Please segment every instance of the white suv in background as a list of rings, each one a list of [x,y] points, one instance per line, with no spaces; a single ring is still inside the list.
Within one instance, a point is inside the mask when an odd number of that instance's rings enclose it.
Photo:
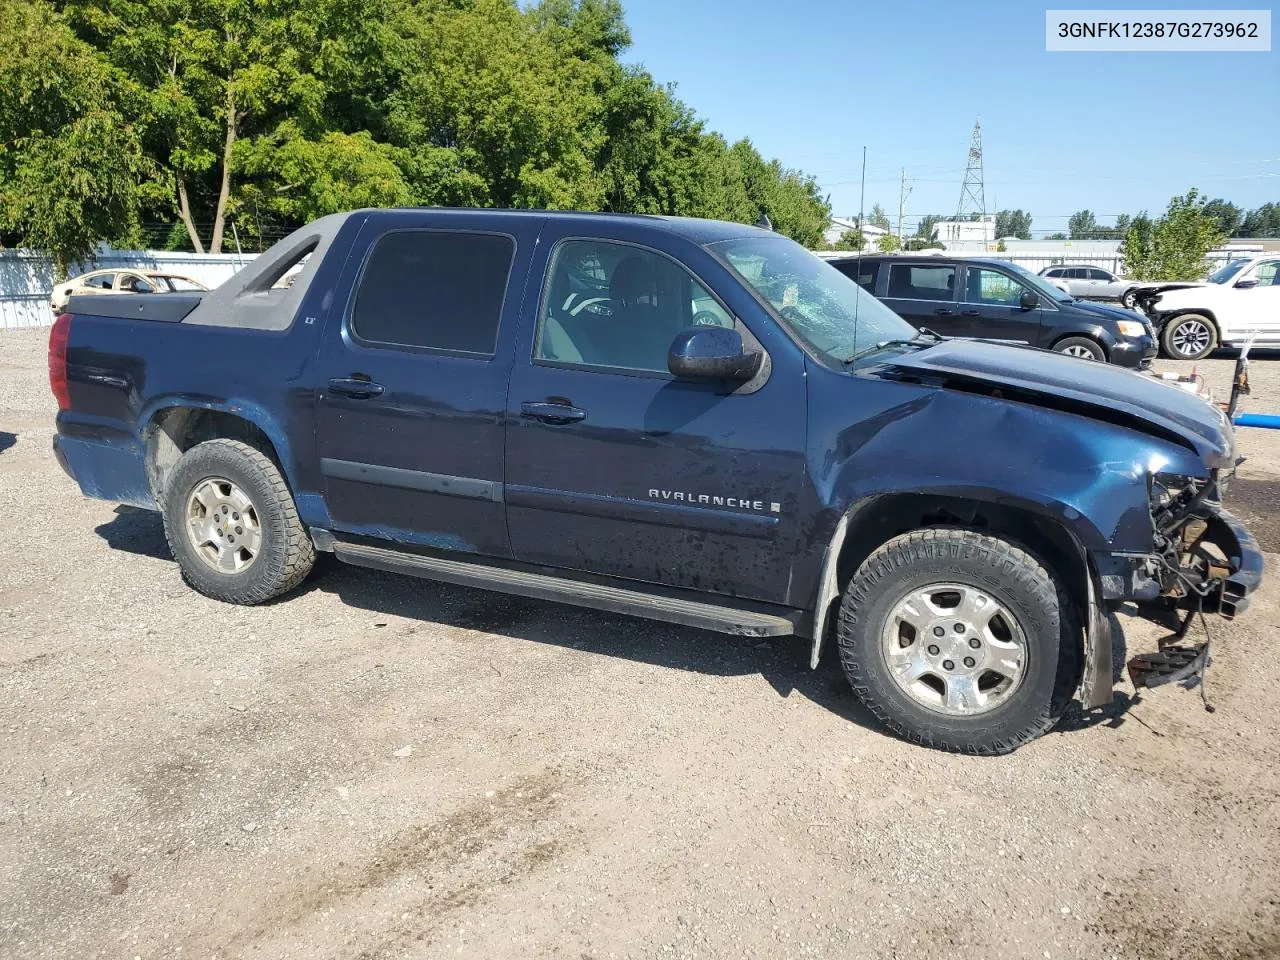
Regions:
[[[1172,358],[1194,360],[1204,357],[1219,345],[1240,346],[1252,341],[1261,346],[1280,346],[1280,252],[1236,261],[1216,271],[1207,284],[1162,290],[1142,304],[1158,330],[1163,351]]]

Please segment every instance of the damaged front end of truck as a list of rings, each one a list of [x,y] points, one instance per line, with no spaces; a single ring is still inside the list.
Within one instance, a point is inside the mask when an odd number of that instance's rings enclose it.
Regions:
[[[1263,574],[1263,555],[1253,535],[1222,505],[1235,473],[1233,469],[1213,468],[1206,479],[1156,473],[1148,479],[1154,549],[1147,556],[1131,558],[1130,595],[1142,615],[1162,625],[1176,626],[1170,634],[1160,639],[1157,651],[1132,656],[1126,667],[1136,689],[1201,678],[1210,658],[1210,638],[1204,615],[1218,615],[1230,621],[1245,610]],[[1242,396],[1248,393],[1247,350],[1237,362],[1230,401],[1225,410],[1225,420],[1232,420]],[[1199,643],[1191,640],[1197,618],[1201,626]]]

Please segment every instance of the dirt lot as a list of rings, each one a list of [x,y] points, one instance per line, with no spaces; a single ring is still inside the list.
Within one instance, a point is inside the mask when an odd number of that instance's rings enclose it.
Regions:
[[[1218,643],[1207,714],[1197,693],[1165,688],[1134,701],[1126,680],[1112,712],[1080,716],[1010,758],[976,759],[935,753],[885,737],[856,706],[833,662],[811,674],[803,642],[758,643],[326,564],[295,597],[251,610],[209,602],[182,585],[155,515],[83,498],[49,455],[53,413],[44,372],[45,331],[0,333],[0,744],[0,957],[506,958],[757,957],[1265,958],[1280,955],[1280,752],[1276,745],[1280,579],[1273,576],[1241,622],[1210,624]],[[1246,463],[1231,498],[1280,569],[1280,433],[1241,430]],[[1255,363],[1255,411],[1280,412],[1280,358]],[[1151,647],[1157,628],[1125,619],[1130,649]],[[1223,387],[1231,360],[1200,364]]]

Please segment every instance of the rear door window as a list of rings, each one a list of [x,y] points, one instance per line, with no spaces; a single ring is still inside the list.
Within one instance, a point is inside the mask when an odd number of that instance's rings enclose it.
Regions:
[[[495,349],[499,321],[515,249],[514,240],[507,235],[450,231],[404,230],[387,233],[376,242],[362,270],[351,311],[350,328],[356,338],[370,344],[492,356]]]
[[[890,266],[889,282],[887,297],[891,299],[905,299],[951,301],[955,299],[955,277],[957,268],[953,265],[913,264],[895,263]]]

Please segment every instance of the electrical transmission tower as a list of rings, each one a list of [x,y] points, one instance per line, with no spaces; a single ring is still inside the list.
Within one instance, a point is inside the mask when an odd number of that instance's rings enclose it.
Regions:
[[[980,121],[975,121],[964,179],[956,216],[957,220],[965,219],[967,214],[977,214],[979,218],[985,215],[984,182]]]

